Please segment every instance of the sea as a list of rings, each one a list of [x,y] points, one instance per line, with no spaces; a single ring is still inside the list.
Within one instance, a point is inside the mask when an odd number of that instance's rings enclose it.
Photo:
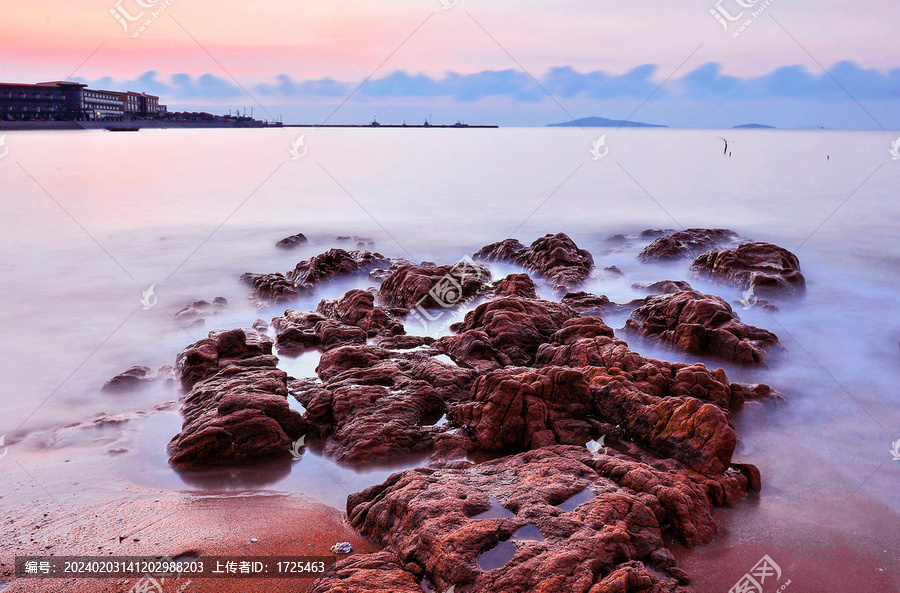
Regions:
[[[831,545],[859,541],[854,550],[877,570],[897,576],[900,569],[900,349],[900,165],[889,152],[897,132],[835,131],[527,128],[462,129],[283,128],[275,129],[7,132],[0,167],[0,306],[7,343],[0,358],[0,500],[21,502],[21,495],[103,501],[139,487],[193,493],[274,491],[296,493],[343,510],[347,496],[421,460],[367,468],[341,466],[313,449],[291,464],[207,473],[178,473],[168,466],[165,445],[179,431],[178,392],[162,385],[131,394],[101,393],[105,381],[133,366],[172,366],[178,352],[212,330],[241,327],[282,314],[285,307],[259,307],[238,279],[244,272],[287,272],[298,262],[333,247],[353,248],[338,236],[366,238],[380,254],[421,262],[455,263],[487,244],[513,236],[526,244],[547,233],[565,232],[594,255],[596,270],[583,288],[622,303],[645,295],[633,283],[687,278],[696,289],[725,297],[744,321],[776,332],[788,353],[768,368],[744,369],[643,344],[634,348],[647,356],[724,366],[732,380],[767,384],[784,395],[785,404],[754,404],[733,417],[741,439],[734,460],[758,465],[763,475],[763,492],[718,515],[723,534],[711,546],[678,554],[682,563],[701,572],[715,566],[727,568],[722,582],[733,583],[766,552],[787,571]],[[809,287],[804,298],[777,302],[778,313],[742,307],[740,290],[687,277],[689,261],[644,264],[636,256],[650,241],[642,230],[697,228],[730,228],[748,240],[773,242],[797,253]],[[229,302],[201,327],[183,328],[172,317],[187,304],[218,297]],[[322,286],[290,308],[313,309],[319,301],[374,284],[365,276]],[[314,377],[317,352],[282,360],[280,366],[296,377]],[[292,252],[274,248],[278,239],[303,232],[310,243]],[[412,321],[408,332],[447,333],[445,324],[424,330]],[[626,317],[614,315],[605,320],[619,331]],[[513,266],[496,266],[495,277],[516,271]],[[541,296],[560,298],[539,281]],[[606,240],[624,234],[625,243]]]

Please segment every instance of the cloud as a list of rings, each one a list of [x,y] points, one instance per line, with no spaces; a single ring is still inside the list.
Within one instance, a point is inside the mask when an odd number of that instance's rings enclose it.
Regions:
[[[659,88],[659,82],[652,80],[659,68],[651,64],[639,66],[623,74],[615,75],[599,71],[581,73],[568,66],[554,68],[541,77],[538,85],[528,74],[516,70],[488,71],[466,74],[450,72],[440,77],[398,71],[367,81],[359,88],[357,96],[375,99],[432,98],[441,97],[468,103],[476,103],[488,98],[501,97],[520,103],[535,103],[547,99],[545,91],[560,99],[583,99],[606,100],[619,98],[652,97],[654,101],[669,98],[720,100],[794,99],[831,101],[847,99],[845,89],[857,100],[900,100],[900,68],[884,72],[873,69],[863,69],[854,62],[842,61],[830,68],[831,75],[824,72],[812,72],[800,65],[783,66],[761,76],[742,78],[723,74],[720,63],[707,63]],[[211,74],[193,75],[180,73],[164,78],[156,71],[148,71],[136,79],[119,81],[106,77],[89,83],[95,87],[142,91],[161,96],[165,101],[178,102],[204,100],[213,101],[246,97],[245,91],[229,79]],[[250,88],[250,92],[261,100],[270,99],[276,103],[314,102],[348,96],[361,83],[337,81],[331,78],[295,80],[285,73]]]
[[[894,69],[884,73],[874,69],[863,69],[853,62],[843,61],[836,64],[829,70],[830,74],[823,72],[815,74],[798,65],[781,67],[759,77],[740,78],[721,74],[721,64],[708,63],[692,71],[676,82],[686,95],[693,98],[752,99],[779,98],[827,100],[842,100],[847,98],[847,93],[857,100],[889,100],[900,99],[900,69]]]

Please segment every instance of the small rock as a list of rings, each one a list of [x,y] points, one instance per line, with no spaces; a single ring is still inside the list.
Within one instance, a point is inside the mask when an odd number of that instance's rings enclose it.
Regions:
[[[352,545],[348,542],[341,542],[334,545],[329,549],[336,554],[349,554],[353,552]]]
[[[251,538],[250,541],[252,543],[258,543],[258,539],[254,537],[255,538]]]

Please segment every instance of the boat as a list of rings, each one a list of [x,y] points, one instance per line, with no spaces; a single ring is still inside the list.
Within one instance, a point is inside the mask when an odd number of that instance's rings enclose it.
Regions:
[[[112,132],[136,132],[140,131],[141,127],[116,127],[108,126],[103,129]]]

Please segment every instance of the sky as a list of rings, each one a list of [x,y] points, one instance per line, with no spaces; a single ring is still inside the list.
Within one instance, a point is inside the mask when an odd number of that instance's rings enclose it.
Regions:
[[[281,119],[288,123],[365,123],[376,117],[383,123],[456,122],[534,126],[593,116],[686,127],[722,128],[751,122],[784,127],[900,129],[900,51],[896,43],[900,4],[894,0],[867,0],[864,7],[839,0],[647,0],[637,3],[584,0],[274,0],[256,3],[197,0],[0,0],[0,81],[27,82],[67,79],[85,81],[94,87],[155,93],[173,110],[201,110],[219,113],[246,109],[260,119]]]

